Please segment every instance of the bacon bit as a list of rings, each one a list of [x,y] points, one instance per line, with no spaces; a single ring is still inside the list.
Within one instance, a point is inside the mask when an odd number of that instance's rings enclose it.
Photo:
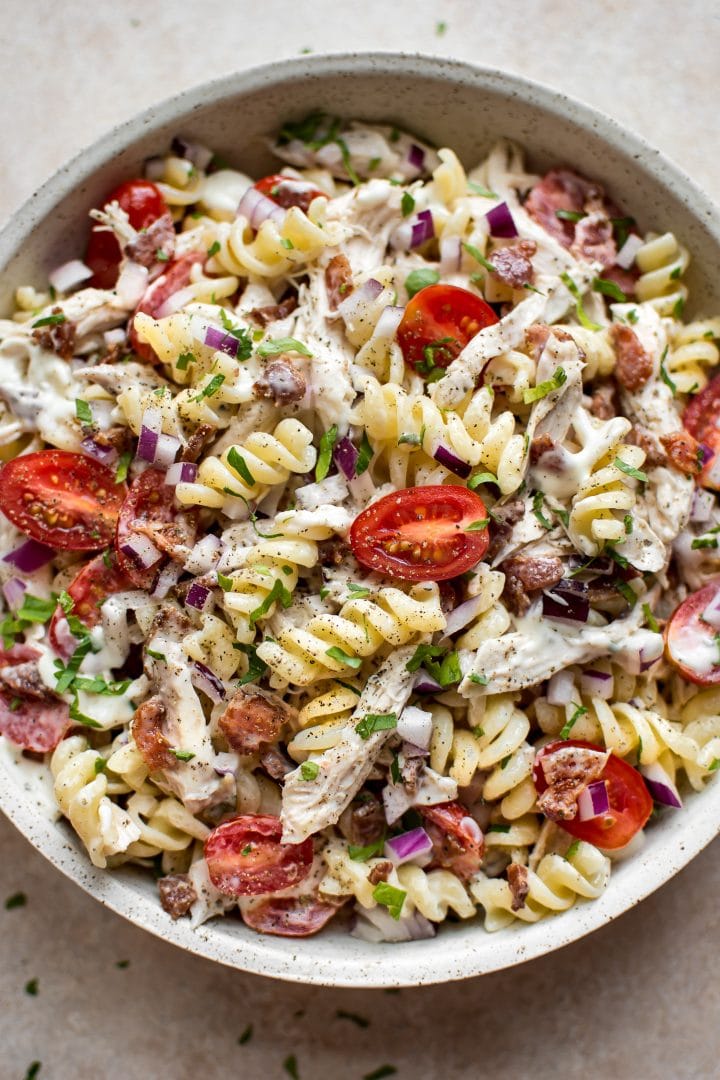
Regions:
[[[231,748],[242,754],[250,754],[278,741],[286,725],[297,717],[297,711],[275,695],[256,687],[245,686],[238,690],[219,719],[218,725]]]
[[[572,334],[560,328],[539,323],[531,326],[525,331],[525,340],[529,355],[537,364],[545,348],[550,337],[554,336],[556,340],[562,342],[573,341]]]
[[[517,911],[523,908],[529,891],[529,875],[527,867],[519,863],[511,862],[507,869],[507,878],[511,893],[513,897],[511,907],[513,911]]]
[[[320,899],[313,895],[303,895],[299,897],[279,897],[255,900],[244,900],[241,904],[241,914],[246,925],[261,933],[287,937],[308,937],[320,931],[347,901],[348,897]]]
[[[603,189],[596,183],[569,169],[558,168],[549,171],[531,190],[525,202],[525,210],[565,247],[569,248],[574,241],[576,223],[557,217],[556,211],[564,210],[576,213],[586,213],[589,205],[596,209],[599,200],[603,200]]]
[[[423,757],[419,756],[414,757],[404,756],[403,763],[400,769],[401,780],[405,788],[412,796],[417,790],[418,779],[425,766],[425,762]]]
[[[631,327],[621,324],[612,324],[609,328],[609,336],[616,354],[616,362],[614,373],[617,380],[626,390],[633,392],[645,385],[652,375],[654,367],[652,358],[642,346],[635,332]]]
[[[175,920],[187,914],[193,904],[197,899],[197,894],[187,874],[175,874],[159,878],[158,887],[161,906]]]
[[[522,499],[516,499],[501,506],[494,506],[492,513],[494,526],[491,530],[490,542],[486,557],[487,561],[492,561],[511,537],[513,526],[523,518],[525,511],[525,505]]]
[[[671,463],[677,470],[687,475],[697,475],[703,470],[698,458],[699,444],[687,431],[677,431],[660,437],[660,441],[665,448]]]
[[[55,702],[59,700],[57,695],[45,685],[41,677],[36,660],[26,662],[13,665],[0,667],[0,687],[13,695],[23,698],[32,698],[40,701]]]
[[[320,565],[326,567],[336,567],[342,565],[351,553],[351,548],[345,541],[338,538],[332,538],[325,541],[318,542],[319,560]]]
[[[570,251],[576,258],[588,261],[598,261],[604,268],[613,266],[617,253],[617,248],[613,234],[612,224],[606,214],[600,211],[588,215],[576,223],[574,240],[570,247]]]
[[[604,279],[614,282],[629,299],[634,297],[636,282],[639,276],[639,270],[633,266],[629,271],[614,265],[605,268],[602,275]]]
[[[273,746],[267,746],[260,755],[260,764],[272,779],[279,781],[283,781],[286,775],[295,769],[296,765],[290,761],[279,749]]]
[[[138,520],[133,524],[133,531],[147,536],[159,550],[174,560],[184,562],[194,544],[197,531],[197,521],[195,515],[191,512],[181,511],[173,521],[165,522],[158,522]]]
[[[518,239],[493,252],[491,258],[495,277],[512,288],[519,288],[534,281],[534,268],[530,258],[537,252],[537,246],[534,240]]]
[[[76,324],[66,318],[61,322],[48,325],[34,329],[32,333],[33,340],[43,348],[55,353],[65,360],[71,359],[74,353],[76,334]],[[54,306],[51,314],[63,314],[61,306]]]
[[[373,866],[368,875],[368,880],[372,885],[376,885],[382,882],[386,882],[393,868],[392,862],[388,860],[383,860]]]
[[[352,805],[347,821],[347,838],[352,845],[363,847],[367,846],[378,840],[384,833],[386,825],[382,803],[371,793],[365,793],[363,801]]]
[[[431,868],[438,867],[451,870],[463,881],[467,881],[480,867],[484,850],[484,838],[478,825],[457,801],[433,806],[418,808],[425,821],[424,826],[433,843],[433,856]]]
[[[288,358],[282,356],[267,364],[260,379],[255,382],[253,389],[256,395],[261,398],[272,400],[274,404],[281,406],[302,400],[306,392],[306,382],[304,376],[292,363]]]
[[[172,217],[169,212],[156,219],[146,230],[138,233],[135,240],[125,245],[124,254],[134,262],[149,269],[155,266],[163,265],[172,259],[175,251],[175,244],[176,236]]]
[[[577,814],[577,799],[584,789],[592,782],[600,777],[605,767],[609,754],[580,747],[566,746],[542,757],[540,762],[548,787],[537,799],[538,808],[552,821],[573,820]]]
[[[558,557],[534,557],[514,556],[501,563],[499,568],[505,573],[505,583],[503,597],[510,608],[516,615],[524,614],[530,606],[531,600],[528,593],[553,586],[563,578],[563,564]]]
[[[592,415],[599,419],[608,420],[614,418],[617,414],[616,388],[612,383],[608,382],[597,385],[592,396],[589,409]]]
[[[530,460],[531,464],[535,465],[545,453],[555,449],[556,443],[548,433],[545,433],[532,440],[530,448]]]
[[[667,465],[667,456],[660,447],[657,439],[649,430],[634,424],[624,439],[627,443],[638,446],[646,453],[644,465],[650,468]]]
[[[336,310],[340,303],[350,295],[354,289],[352,271],[348,258],[343,254],[338,254],[331,259],[325,270],[325,281],[330,310]]]
[[[178,760],[172,752],[170,745],[162,730],[162,726],[166,713],[165,707],[159,695],[155,695],[139,706],[134,715],[131,725],[131,732],[140,753],[151,772],[161,769],[172,770],[178,767]]]
[[[291,314],[297,306],[297,297],[293,294],[280,301],[277,305],[268,305],[252,309],[249,313],[249,317],[258,323],[263,327],[267,326],[271,323],[282,320]]]
[[[116,450],[119,454],[131,448],[133,438],[133,434],[130,428],[117,425],[105,431],[93,430],[92,435],[92,439],[94,443],[101,447]]]
[[[189,438],[187,444],[183,449],[180,456],[180,461],[193,463],[196,462],[215,433],[216,429],[211,424],[200,424]]]

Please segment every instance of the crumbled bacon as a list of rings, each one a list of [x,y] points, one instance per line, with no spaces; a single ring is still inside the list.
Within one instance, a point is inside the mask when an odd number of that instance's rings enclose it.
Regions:
[[[161,769],[171,770],[177,768],[178,760],[172,752],[170,745],[162,730],[162,726],[166,713],[165,707],[159,695],[155,695],[140,705],[134,715],[131,725],[131,731],[136,745],[143,759],[151,772]]]
[[[518,239],[493,252],[491,259],[495,275],[498,279],[512,288],[520,288],[534,281],[534,268],[530,258],[537,252],[537,245],[533,240]]]
[[[534,466],[539,461],[541,457],[549,451],[555,449],[556,443],[548,433],[545,433],[532,439],[530,450],[530,461]]]
[[[529,355],[537,364],[546,346],[550,336],[554,336],[557,341],[572,341],[572,335],[563,329],[537,322],[525,330],[525,340]]]
[[[703,469],[699,459],[699,444],[687,431],[677,431],[666,435],[660,436],[660,440],[667,452],[670,462],[678,471],[691,476],[699,474]]]
[[[326,567],[336,567],[342,565],[351,553],[351,548],[344,540],[335,537],[318,543],[319,561],[320,565]]]
[[[274,404],[281,406],[302,400],[306,392],[306,382],[304,376],[292,363],[288,358],[281,356],[267,364],[261,377],[254,383],[253,390],[258,397],[271,400]]]
[[[423,770],[425,765],[424,757],[419,755],[413,756],[409,754],[404,754],[402,764],[400,767],[400,774],[402,782],[407,791],[412,795],[416,792],[419,777]]]
[[[383,860],[374,865],[368,874],[368,880],[373,886],[387,881],[393,868],[392,862],[388,860]]]
[[[338,254],[331,259],[325,270],[325,282],[330,310],[336,310],[340,303],[353,292],[353,278],[351,266],[345,254]]]
[[[188,556],[195,541],[197,529],[197,523],[195,515],[191,512],[180,511],[173,521],[165,522],[155,522],[148,520],[135,520],[133,527],[134,531],[146,535],[158,549],[174,560],[184,562]]]
[[[274,744],[279,740],[286,725],[297,716],[296,710],[284,702],[276,695],[253,686],[245,686],[238,690],[219,719],[218,725],[231,748],[242,754],[250,754],[262,749],[269,744]]]
[[[505,583],[503,596],[508,606],[516,615],[525,613],[532,602],[528,593],[551,587],[563,578],[563,565],[560,559],[556,557],[513,556],[500,564],[500,568],[505,574]]]
[[[577,799],[585,788],[600,777],[604,769],[609,755],[599,751],[573,746],[561,746],[560,748],[542,756],[540,763],[548,788],[537,797],[537,806],[552,821],[573,820],[577,813]]]
[[[186,445],[181,452],[180,459],[183,462],[196,462],[215,433],[216,429],[211,424],[200,424],[189,438]]]
[[[195,890],[187,874],[174,874],[159,878],[158,887],[161,906],[173,919],[177,919],[187,914],[197,898]]]
[[[519,863],[511,862],[507,869],[507,877],[512,897],[511,907],[513,911],[517,911],[523,908],[529,892],[529,875],[527,867]]]
[[[115,450],[119,453],[123,453],[131,448],[133,439],[133,434],[131,429],[127,427],[119,425],[115,425],[104,431],[98,430],[92,430],[92,441],[98,446]]]
[[[612,268],[617,254],[617,245],[613,234],[612,219],[623,216],[617,206],[605,196],[603,188],[598,184],[569,169],[552,169],[532,188],[525,202],[526,211],[565,247],[570,249],[575,256],[587,260],[600,261],[604,267]],[[558,212],[578,215],[577,221],[558,216]]]
[[[492,515],[493,525],[487,556],[488,561],[492,561],[510,538],[513,526],[521,520],[525,512],[525,505],[522,499],[514,499],[508,503],[493,507]]]
[[[576,223],[573,243],[570,248],[571,253],[580,260],[600,262],[603,267],[609,267],[613,265],[617,254],[617,248],[613,234],[612,224],[606,214],[602,211],[589,214]]]
[[[640,447],[646,454],[644,465],[649,468],[667,465],[667,456],[659,446],[657,438],[648,430],[639,425],[633,425],[625,437],[627,443]]]
[[[367,791],[362,795],[362,800],[352,804],[348,818],[347,831],[347,837],[350,843],[356,846],[365,847],[377,841],[385,832],[386,824],[383,807],[377,798]]]
[[[294,295],[290,295],[275,305],[267,305],[252,309],[249,313],[249,317],[264,327],[273,322],[282,320],[291,314],[297,306],[297,297]]]
[[[653,359],[642,346],[634,330],[628,325],[614,323],[609,328],[609,336],[616,354],[616,362],[614,373],[617,380],[626,390],[633,392],[644,386],[653,374]]]
[[[280,781],[284,780],[285,776],[296,768],[295,764],[290,761],[276,746],[267,746],[260,755],[260,763],[271,778]]]
[[[11,694],[23,698],[32,698],[37,700],[57,702],[58,698],[56,694],[46,686],[41,677],[36,660],[31,660],[26,662],[0,667],[0,687]]]
[[[616,388],[611,382],[597,384],[593,392],[589,408],[590,413],[598,419],[606,420],[614,418],[617,414]]]
[[[50,324],[34,329],[32,333],[33,340],[43,348],[55,353],[65,360],[71,359],[74,353],[76,334],[76,324],[65,317],[62,322]],[[53,316],[63,314],[61,307],[57,306],[52,309]]]
[[[144,230],[138,233],[134,241],[125,245],[124,253],[134,262],[149,269],[155,266],[163,265],[171,260],[174,254],[176,237],[173,220],[169,212],[157,219]]]

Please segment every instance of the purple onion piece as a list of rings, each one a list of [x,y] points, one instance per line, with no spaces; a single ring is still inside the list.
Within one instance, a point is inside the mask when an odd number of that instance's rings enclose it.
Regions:
[[[149,538],[135,533],[121,546],[120,550],[125,555],[140,569],[148,569],[154,565],[162,558],[162,554]]]
[[[588,821],[607,814],[610,809],[609,799],[606,782],[601,780],[589,784],[583,791],[577,801],[578,812],[576,817],[580,821]]]
[[[568,591],[552,590],[542,594],[542,612],[544,617],[554,619],[577,622],[586,622],[588,617],[590,608],[589,601],[582,596]]]
[[[397,866],[412,861],[416,861],[431,854],[433,846],[432,841],[424,828],[418,827],[407,832],[402,833],[387,840],[385,846],[385,855]]]
[[[502,202],[492,209],[485,215],[488,222],[490,233],[493,237],[510,239],[519,236],[513,217],[506,202]]]
[[[475,618],[481,613],[485,600],[482,596],[476,596],[465,601],[453,609],[447,617],[445,630],[443,634],[443,638],[449,637],[465,627]]]
[[[194,608],[198,610],[203,610],[210,596],[210,589],[195,582],[193,582],[188,591],[185,601],[186,605]]]
[[[172,139],[171,146],[171,150],[177,156],[190,161],[198,170],[205,171],[214,157],[213,151],[201,144],[187,140],[180,136],[176,136]]]
[[[552,675],[548,683],[546,694],[547,700],[550,705],[557,706],[563,706],[567,704],[572,700],[574,692],[574,681],[572,673],[566,669],[562,669]]]
[[[179,564],[171,561],[160,570],[151,592],[152,596],[157,599],[164,599],[172,588],[177,584],[183,572],[183,567]]]
[[[65,263],[53,270],[48,277],[50,285],[59,293],[67,293],[93,276],[93,270],[79,260],[75,259]]]
[[[359,452],[348,436],[345,436],[337,442],[334,449],[334,459],[335,463],[348,480],[354,479],[357,460],[359,456]]]
[[[423,210],[416,215],[412,224],[411,239],[410,246],[413,248],[420,246],[434,237],[435,233],[431,210]]]
[[[198,468],[197,464],[190,462],[176,462],[167,469],[165,483],[171,486],[175,486],[180,483],[191,483],[195,482],[198,472]]]
[[[15,566],[18,571],[25,574],[32,573],[46,565],[55,557],[55,550],[33,539],[28,539],[16,549],[3,557],[3,561]]]
[[[251,186],[244,194],[238,206],[237,215],[245,218],[253,229],[258,229],[263,222],[270,219],[278,221],[284,219],[285,211],[274,202],[255,188]]]
[[[82,439],[80,446],[86,454],[103,464],[108,466],[115,462],[117,458],[117,451],[112,447],[101,446],[93,438],[88,436]]]
[[[715,452],[706,442],[700,442],[698,445],[698,457],[699,463],[702,467],[715,456]]]
[[[217,351],[221,351],[234,359],[237,355],[239,346],[239,339],[227,332],[208,325],[205,333],[204,342],[207,346]]]
[[[13,611],[22,605],[26,589],[26,585],[19,578],[11,578],[3,584],[3,593],[9,608]]]
[[[432,694],[442,692],[443,688],[424,668],[420,668],[417,673],[413,687],[413,691],[420,694]]]
[[[225,699],[226,695],[225,687],[217,675],[209,668],[200,662],[196,661],[193,666],[191,677],[194,683],[197,683],[204,692],[216,703]]]
[[[654,801],[664,805],[679,809],[683,806],[677,787],[665,769],[658,763],[645,766],[641,766],[639,771],[643,775],[647,787]]]
[[[410,165],[419,172],[422,172],[425,160],[425,151],[419,146],[417,144],[411,143],[408,150],[407,160]]]
[[[433,454],[433,458],[452,472],[464,479],[468,477],[472,470],[470,465],[465,461],[457,456],[448,448],[440,443],[436,448]]]
[[[140,433],[137,450],[137,457],[142,459],[150,463],[154,461],[159,436],[157,432],[151,430],[143,424]]]

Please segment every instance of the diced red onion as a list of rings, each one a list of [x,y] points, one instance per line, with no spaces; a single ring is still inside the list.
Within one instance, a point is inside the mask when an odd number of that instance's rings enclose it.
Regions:
[[[620,267],[626,270],[630,269],[635,260],[638,250],[642,247],[644,242],[642,238],[634,234],[630,234],[620,249],[615,259],[615,264]]]
[[[610,807],[606,781],[596,781],[589,784],[582,792],[577,801],[578,812],[577,821],[587,821],[608,814]]]
[[[404,786],[401,784],[387,784],[382,790],[382,797],[385,816],[387,823],[391,825],[400,818],[411,807],[411,797]]]
[[[385,907],[379,905],[371,909],[362,909],[358,913],[350,933],[356,939],[375,944],[386,942],[394,943],[423,940],[433,938],[436,933],[436,926],[416,910],[410,915],[405,915],[396,920],[389,913]]]
[[[698,454],[699,464],[704,467],[715,455],[715,451],[705,442],[700,442],[698,445]]]
[[[166,468],[172,465],[181,447],[181,442],[177,437],[165,434],[160,434],[157,439],[156,449],[153,463],[160,468]]]
[[[461,239],[456,236],[443,236],[440,240],[439,246],[440,256],[440,261],[439,268],[441,273],[452,273],[461,270],[462,252]]]
[[[105,465],[109,465],[115,462],[117,458],[117,452],[113,447],[103,446],[97,443],[91,436],[83,438],[80,445],[85,453],[96,460]]]
[[[347,323],[355,320],[363,311],[365,307],[379,296],[383,289],[382,284],[375,279],[369,277],[360,287],[355,290],[339,304],[337,309],[343,319]]]
[[[252,228],[257,230],[266,220],[282,221],[286,212],[274,202],[251,185],[244,194],[238,206],[236,215],[244,217]]]
[[[132,560],[139,569],[147,569],[151,567],[161,558],[162,554],[149,538],[141,534],[133,533],[120,549],[126,556]]]
[[[417,673],[413,687],[413,691],[420,694],[434,694],[442,691],[442,687],[424,668],[420,668]]]
[[[694,490],[689,521],[696,523],[704,523],[710,521],[715,500],[714,493],[708,490],[697,488]]]
[[[433,457],[437,462],[457,475],[464,479],[468,477],[472,471],[470,465],[447,447],[442,444],[438,444],[433,453]]]
[[[355,470],[359,452],[357,448],[346,435],[335,444],[334,451],[334,459],[335,463],[349,481],[355,477]]]
[[[385,844],[385,855],[396,867],[408,862],[412,862],[418,865],[426,865],[432,852],[433,846],[432,841],[424,828],[418,827],[388,839]]]
[[[424,750],[428,749],[432,734],[432,715],[416,706],[408,705],[401,712],[397,722],[397,732],[405,740]]]
[[[651,765],[641,766],[639,771],[643,776],[649,791],[654,801],[666,806],[681,808],[683,804],[675,784],[664,768],[657,762]]]
[[[17,548],[3,557],[3,561],[9,563],[22,573],[32,573],[49,563],[55,556],[55,550],[33,539],[28,539]]]
[[[238,338],[227,332],[212,326],[208,326],[205,333],[204,344],[216,351],[221,351],[234,359],[237,355],[240,343]]]
[[[163,304],[157,309],[156,318],[164,318],[179,311],[194,300],[196,295],[195,285],[191,284],[171,294]]]
[[[542,593],[542,612],[544,617],[559,621],[572,622],[586,622],[589,614],[589,601],[578,592],[572,591],[568,588],[556,589]]]
[[[226,693],[223,683],[214,672],[205,665],[196,661],[191,670],[191,679],[194,685],[203,690],[212,701],[217,703],[225,699]]]
[[[125,260],[115,287],[119,300],[123,307],[134,308],[138,303],[147,289],[149,275],[147,268],[129,260]]]
[[[446,626],[443,634],[443,638],[449,637],[465,627],[477,617],[481,614],[485,602],[483,597],[477,596],[465,601],[453,609],[447,617]]]
[[[208,588],[193,581],[188,591],[185,601],[186,605],[201,611],[205,608],[212,591]]]
[[[433,220],[431,211],[427,209],[419,212],[410,219],[399,225],[392,235],[391,244],[397,250],[407,250],[419,247],[434,237],[435,233]]]
[[[168,486],[175,486],[180,483],[194,483],[196,479],[198,471],[198,467],[196,463],[180,461],[173,464],[167,469],[165,481]]]
[[[613,696],[614,680],[612,674],[595,669],[585,669],[581,675],[580,682],[580,687],[582,692],[591,696],[605,700],[609,700]]]
[[[220,752],[216,754],[214,764],[214,770],[218,776],[232,775],[236,775],[240,766],[239,754],[232,752]]]
[[[161,569],[151,593],[152,597],[158,599],[164,599],[172,588],[177,584],[183,572],[183,567],[176,562],[170,561]]]
[[[19,578],[9,578],[3,585],[3,593],[8,605],[10,609],[14,610],[22,605],[26,586]]]
[[[419,173],[421,173],[424,167],[425,157],[425,152],[423,148],[414,143],[411,143],[408,149],[407,158],[407,163]]]
[[[551,676],[548,684],[546,697],[549,704],[553,706],[563,706],[572,701],[575,691],[573,674],[566,669],[562,669]]]
[[[144,176],[151,181],[163,180],[165,173],[165,161],[163,157],[155,156],[145,160],[144,165]]]
[[[171,148],[172,152],[177,156],[190,161],[198,170],[205,171],[209,165],[214,155],[212,150],[199,143],[190,141],[178,136],[172,139]]]
[[[631,674],[638,675],[647,670],[661,658],[664,648],[663,638],[661,634],[646,628],[640,628],[631,633],[621,648],[616,651],[614,655],[615,661]]]
[[[405,311],[404,307],[393,305],[388,305],[381,313],[373,332],[373,338],[394,338],[396,332],[404,315]]]
[[[491,236],[510,239],[519,236],[513,217],[507,203],[503,201],[485,214]]]
[[[67,293],[93,276],[93,271],[88,266],[78,259],[74,259],[59,266],[49,274],[48,279],[51,286],[59,293]]]
[[[717,592],[713,597],[702,613],[702,621],[708,624],[715,629],[720,629],[720,592]]]
[[[185,562],[184,566],[187,571],[194,574],[207,573],[217,565],[225,545],[215,534],[208,534],[196,543]]]

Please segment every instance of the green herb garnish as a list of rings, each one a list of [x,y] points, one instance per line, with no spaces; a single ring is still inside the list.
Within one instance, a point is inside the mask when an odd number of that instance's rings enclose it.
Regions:
[[[438,283],[440,279],[438,271],[428,268],[420,268],[410,272],[405,280],[405,287],[409,298],[413,297],[424,288]]]
[[[317,482],[324,480],[328,475],[332,459],[333,449],[338,436],[338,427],[334,424],[321,436],[318,456],[315,471],[315,478]]]
[[[397,716],[394,712],[385,714],[366,714],[354,728],[363,740],[367,740],[371,735],[379,731],[394,729],[397,725]]]

